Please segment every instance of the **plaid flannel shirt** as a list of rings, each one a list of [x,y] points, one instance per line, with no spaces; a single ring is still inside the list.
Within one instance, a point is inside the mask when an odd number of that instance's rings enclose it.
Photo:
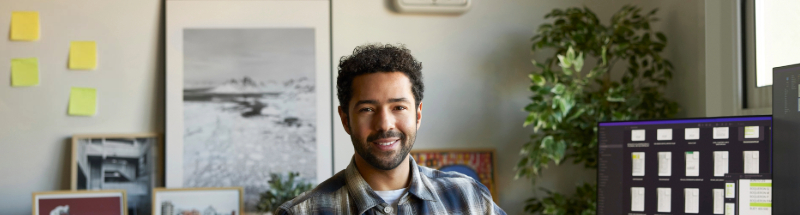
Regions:
[[[374,192],[357,170],[353,158],[347,168],[320,184],[316,188],[301,195],[283,204],[275,211],[274,215],[299,214],[358,214],[371,215],[396,214],[507,214],[493,202],[490,192],[485,186],[466,175],[452,172],[444,172],[417,165],[412,156],[410,159],[412,179],[406,193],[400,197],[397,208],[394,208]]]

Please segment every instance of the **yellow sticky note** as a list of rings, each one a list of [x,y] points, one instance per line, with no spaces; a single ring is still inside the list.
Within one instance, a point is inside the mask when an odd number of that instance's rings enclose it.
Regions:
[[[12,86],[16,87],[27,86],[35,86],[39,85],[39,81],[38,58],[20,58],[18,59],[12,59],[11,66]]]
[[[40,36],[40,30],[39,13],[34,11],[18,11],[12,12],[10,36],[10,39],[14,41],[34,41],[39,40]]]
[[[97,65],[97,47],[95,41],[73,41],[70,43],[69,60],[69,68],[79,70],[91,70],[96,69]]]
[[[72,87],[70,92],[69,107],[68,109],[69,115],[84,116],[92,116],[96,114],[97,106],[97,94],[96,89],[90,88]]]

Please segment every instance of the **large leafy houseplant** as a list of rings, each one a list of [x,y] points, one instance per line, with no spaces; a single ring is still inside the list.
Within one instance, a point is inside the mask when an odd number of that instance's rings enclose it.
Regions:
[[[524,108],[528,115],[523,126],[531,126],[535,132],[521,149],[521,157],[516,167],[516,177],[528,177],[534,184],[541,173],[551,162],[557,165],[568,159],[587,168],[597,169],[597,122],[625,120],[671,118],[680,110],[677,103],[664,97],[664,89],[672,76],[673,64],[660,55],[667,43],[666,35],[651,29],[651,22],[655,22],[657,9],[645,13],[637,6],[625,6],[613,15],[608,25],[603,25],[593,11],[585,7],[553,10],[544,17],[553,22],[540,25],[533,39],[532,49],[534,53],[545,50],[554,51],[553,55],[541,61],[532,61],[537,68],[530,76],[531,103]],[[576,195],[568,196],[544,189],[544,197],[528,199],[524,210],[529,213],[554,214],[595,214],[596,196],[596,185],[587,183],[576,187]],[[588,70],[583,68],[585,59],[591,59],[595,61]],[[626,67],[615,69],[615,65]]]

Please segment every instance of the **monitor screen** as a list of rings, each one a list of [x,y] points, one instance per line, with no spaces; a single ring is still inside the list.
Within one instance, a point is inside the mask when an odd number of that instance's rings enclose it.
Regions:
[[[796,198],[800,190],[800,162],[797,161],[800,156],[800,144],[796,143],[800,140],[800,92],[800,64],[774,68],[773,73],[773,100],[772,110],[774,118],[774,138],[775,148],[774,161],[775,161],[773,178],[776,184],[781,189],[774,191],[775,207],[774,209],[777,214],[796,214],[800,209],[800,204],[797,204]]]
[[[599,150],[597,214],[602,215],[637,214],[724,214],[726,210],[742,211],[734,214],[749,214],[739,208],[740,205],[747,206],[746,211],[751,210],[765,212],[764,208],[771,198],[770,194],[754,196],[749,194],[737,195],[727,195],[731,193],[740,194],[761,189],[768,184],[771,190],[771,182],[769,178],[772,172],[772,116],[743,116],[735,117],[614,122],[601,122],[598,126],[598,146]],[[726,184],[726,176],[732,181],[729,174],[753,174],[761,177],[742,177],[747,190],[734,190],[741,185]],[[748,202],[736,202],[743,199]]]

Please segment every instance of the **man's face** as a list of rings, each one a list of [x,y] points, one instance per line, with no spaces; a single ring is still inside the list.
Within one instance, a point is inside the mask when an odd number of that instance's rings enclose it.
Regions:
[[[358,76],[354,79],[352,86],[354,92],[348,106],[339,107],[340,118],[346,130],[351,137],[356,153],[375,168],[386,170],[394,169],[406,158],[414,143],[421,116],[422,103],[416,108],[410,81],[406,75],[400,72],[379,72],[376,73]],[[342,108],[349,108],[349,114],[344,114]]]

